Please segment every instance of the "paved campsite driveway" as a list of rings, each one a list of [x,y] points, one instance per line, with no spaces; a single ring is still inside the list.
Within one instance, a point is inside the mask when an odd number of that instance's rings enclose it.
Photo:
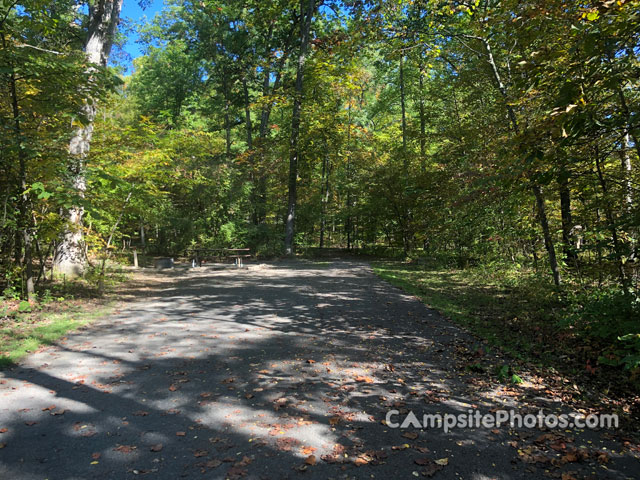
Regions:
[[[628,452],[618,456],[621,446],[604,439],[606,432],[541,432],[537,430],[484,429],[458,430],[446,434],[439,430],[393,430],[381,423],[389,409],[422,413],[465,413],[474,406],[486,413],[506,402],[518,402],[522,413],[556,405],[536,383],[508,389],[468,372],[478,343],[416,300],[376,278],[365,264],[337,260],[328,264],[308,262],[277,263],[243,270],[201,270],[167,274],[171,281],[160,284],[145,297],[132,298],[115,314],[27,358],[19,367],[0,373],[0,439],[0,479],[56,479],[374,478],[411,478],[422,477],[475,479],[558,478],[624,478],[640,478],[640,463]]]

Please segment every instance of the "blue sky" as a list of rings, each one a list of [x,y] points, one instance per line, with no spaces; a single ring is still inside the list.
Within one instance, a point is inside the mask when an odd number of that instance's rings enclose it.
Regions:
[[[124,0],[121,15],[122,22],[121,29],[127,36],[127,41],[123,46],[122,50],[115,48],[112,52],[111,63],[123,67],[125,74],[131,74],[133,69],[132,60],[143,54],[142,45],[137,43],[138,37],[136,30],[135,25],[146,20],[151,21],[155,15],[165,6],[165,0]],[[328,16],[332,16],[336,13],[326,7],[321,7],[320,11]],[[144,8],[140,5],[143,4]]]
[[[145,19],[151,20],[164,6],[164,0],[144,0],[145,8],[140,7],[139,0],[124,0],[121,13],[121,17],[128,25],[129,21],[137,23]],[[116,55],[115,61],[120,65],[126,68],[127,73],[131,73],[131,60],[142,55],[142,46],[137,43],[138,36],[134,29],[124,29],[128,39],[123,47],[124,52],[129,55]]]

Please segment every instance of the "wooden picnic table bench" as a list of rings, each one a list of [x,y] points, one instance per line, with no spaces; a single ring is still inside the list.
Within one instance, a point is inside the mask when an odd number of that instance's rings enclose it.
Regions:
[[[251,258],[250,249],[248,248],[233,249],[227,248],[205,249],[196,248],[188,250],[186,254],[192,253],[191,257],[193,266],[202,266],[203,256],[211,256],[219,258],[233,258],[234,262],[237,267],[242,267],[244,258]]]

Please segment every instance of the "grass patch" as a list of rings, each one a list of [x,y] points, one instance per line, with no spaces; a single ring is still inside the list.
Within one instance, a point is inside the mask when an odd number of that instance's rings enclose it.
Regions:
[[[509,353],[512,358],[545,368],[546,372],[559,372],[583,383],[592,384],[605,393],[623,397],[629,393],[636,394],[640,389],[640,329],[637,323],[639,305],[637,301],[630,304],[621,292],[603,287],[581,288],[576,284],[566,284],[563,290],[556,289],[547,277],[517,265],[481,266],[465,269],[391,261],[374,261],[372,266],[376,274],[390,283],[422,299],[424,303],[489,343]]]
[[[5,288],[0,297],[0,369],[15,365],[21,358],[45,345],[53,344],[68,333],[92,322],[110,313],[114,308],[118,297],[117,288],[129,280],[131,275],[117,264],[109,264],[104,279],[105,288],[101,290],[97,287],[101,269],[96,265],[87,269],[83,277],[66,281],[62,275],[52,281],[48,280],[41,285],[37,292],[37,300],[31,303],[20,299],[19,291],[12,287]]]
[[[68,333],[90,323],[113,311],[115,301],[97,305],[89,305],[84,302],[67,304],[62,311],[45,310],[22,314],[12,317],[5,317],[2,321],[0,331],[0,369],[6,368],[15,365],[21,358],[45,345],[51,345]],[[48,309],[54,308],[49,304]]]
[[[383,279],[422,299],[427,305],[473,333],[508,352],[515,358],[529,358],[541,363],[547,363],[557,358],[559,354],[554,345],[544,341],[555,331],[556,316],[563,308],[563,301],[550,283],[545,279],[532,274],[515,277],[509,272],[498,272],[482,268],[470,269],[456,269],[410,264],[395,261],[377,261],[372,264],[375,273]]]

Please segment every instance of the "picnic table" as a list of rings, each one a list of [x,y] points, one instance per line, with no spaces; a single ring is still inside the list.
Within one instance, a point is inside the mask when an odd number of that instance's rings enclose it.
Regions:
[[[192,260],[192,265],[194,266],[202,267],[203,257],[212,257],[221,259],[228,258],[233,258],[236,267],[243,267],[243,260],[252,256],[249,248],[232,249],[228,248],[204,249],[195,248],[187,251]]]

